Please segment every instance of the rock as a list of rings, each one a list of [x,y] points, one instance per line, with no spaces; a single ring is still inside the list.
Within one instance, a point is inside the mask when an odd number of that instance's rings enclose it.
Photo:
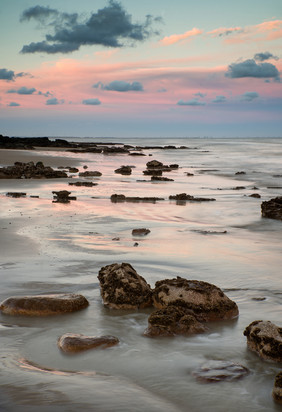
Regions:
[[[156,168],[160,168],[160,170],[163,166],[163,163],[156,160],[154,160],[147,162],[146,165],[148,169]]]
[[[68,333],[61,336],[58,340],[58,347],[64,352],[74,354],[72,353],[77,353],[91,349],[103,349],[119,344],[119,339],[113,336],[107,336],[109,335],[99,337],[82,335],[83,334],[76,334]]]
[[[206,282],[194,280],[189,280],[179,277],[172,279],[168,279],[156,282],[155,288],[153,291],[153,304],[156,308],[163,309],[171,305],[191,310],[198,320],[203,321],[210,321],[231,319],[237,317],[239,312],[236,303],[231,300],[225,295],[221,289],[212,284]]]
[[[111,195],[111,202],[115,203],[128,202],[135,202],[133,203],[145,202],[156,203],[156,201],[163,200],[164,200],[164,198],[152,197],[135,197],[137,196],[129,197],[124,196],[126,195],[120,194],[115,194]]]
[[[0,147],[6,149],[26,149],[30,150],[35,148],[32,146],[43,147],[67,147],[65,148],[73,147],[73,145],[67,141],[62,139],[56,139],[55,141],[51,141],[48,137],[36,137],[32,138],[30,137],[24,138],[20,138],[16,137],[10,138],[9,137],[0,135]]]
[[[48,166],[44,166],[42,162],[37,162],[36,165],[32,162],[25,163],[19,162],[15,162],[13,166],[11,166],[0,168],[0,179],[19,179],[23,178],[28,179],[32,178],[36,179],[49,178],[64,178],[68,177],[64,171],[60,170],[55,170]]]
[[[282,220],[282,196],[274,198],[270,199],[272,200],[262,202],[261,207],[261,211],[262,217],[264,217],[274,219]]]
[[[26,193],[22,192],[8,192],[7,191],[6,196],[11,197],[17,198],[21,197],[25,197],[26,195]]]
[[[166,177],[158,176],[153,176],[155,175],[151,176],[151,181],[175,181],[172,179],[170,179]]]
[[[249,197],[256,198],[261,198],[261,195],[257,193],[252,193],[254,194],[249,195]]]
[[[197,380],[204,383],[211,383],[224,381],[231,382],[243,378],[249,374],[249,370],[245,367],[239,364],[234,363],[229,361],[211,360],[202,365],[200,368],[192,372],[192,375],[196,377]]]
[[[186,309],[174,306],[170,306],[152,313],[148,319],[148,328],[145,330],[144,335],[150,337],[166,337],[178,335],[188,335],[200,333],[207,331],[203,324],[200,323],[193,314],[193,312]]]
[[[142,276],[138,275],[134,268],[128,263],[114,264],[108,265],[100,269],[98,276],[100,284],[102,298],[105,306],[114,309],[136,309],[148,307],[152,305],[152,291],[150,286]]]
[[[116,172],[114,173],[118,173],[124,175],[130,175],[132,172],[132,168],[129,166],[122,166],[114,171]]]
[[[187,172],[186,175],[190,177],[193,176],[194,176],[194,174],[189,172]]]
[[[174,200],[182,202],[189,201],[201,202],[204,201],[214,201],[217,199],[211,198],[199,198],[189,195],[188,195],[185,193],[180,193],[182,194],[171,195],[169,196],[169,200]]]
[[[52,201],[55,203],[59,202],[60,203],[69,203],[71,199],[72,200],[76,200],[76,197],[72,196],[69,195],[72,193],[66,190],[61,190],[63,191],[53,191],[53,196],[55,200],[56,201]]]
[[[107,147],[107,146],[103,148],[103,153],[106,154],[124,153],[129,153],[129,149],[127,149],[124,147],[115,147],[117,146]]]
[[[98,177],[102,176],[102,173],[98,171],[87,171],[83,172],[80,172],[79,175],[81,177]]]
[[[245,330],[243,335],[247,337],[247,344],[249,349],[257,353],[262,359],[267,360],[271,360],[277,362],[282,362],[282,328],[277,326],[269,321],[265,321],[260,320],[252,322]]]
[[[237,187],[233,187],[232,190],[243,190],[247,188],[244,186],[235,186]]]
[[[280,372],[276,375],[275,379],[274,386],[272,393],[273,399],[277,402],[281,404],[282,404],[282,372]]]
[[[133,229],[132,231],[132,235],[134,236],[138,235],[136,236],[144,236],[150,233],[151,231],[148,229],[144,228],[141,228],[137,229]]]
[[[239,171],[234,174],[236,175],[244,175],[247,173],[243,171]]]
[[[144,170],[143,173],[145,175],[158,176],[162,176],[162,170],[160,169],[147,169],[149,170]]]
[[[78,186],[91,187],[96,186],[99,184],[97,183],[90,182],[84,181],[78,181],[76,182],[69,182],[68,184],[72,186]]]
[[[178,169],[179,167],[179,165],[177,164],[171,164],[168,166],[172,169]]]
[[[50,295],[19,296],[11,297],[3,301],[0,305],[0,309],[3,314],[14,315],[41,316],[61,314],[77,311],[85,308],[90,304],[84,296],[76,294],[52,294]]]
[[[78,169],[74,167],[69,167],[68,169],[70,173],[75,173],[79,172],[79,169]]]

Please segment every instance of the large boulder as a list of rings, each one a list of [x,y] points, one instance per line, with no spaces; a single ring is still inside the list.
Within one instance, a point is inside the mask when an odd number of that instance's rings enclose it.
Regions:
[[[103,349],[119,344],[119,339],[113,336],[100,336],[100,337],[81,335],[83,334],[74,334],[68,333],[61,336],[58,340],[58,345],[60,349],[64,352],[72,354],[73,353],[77,353],[91,349],[96,349],[98,348]]]
[[[271,360],[277,362],[282,362],[282,328],[277,326],[271,322],[267,321],[258,320],[253,322],[245,329],[244,334],[247,338],[247,344],[249,349],[257,353],[262,359],[267,360]]]
[[[264,217],[274,219],[282,220],[282,196],[271,199],[272,200],[262,202],[261,207],[261,211],[262,217]]]
[[[144,308],[152,305],[151,295],[153,294],[150,286],[143,277],[139,275],[131,265],[127,263],[115,263],[101,268],[98,275],[99,283],[100,281],[101,294],[105,306],[114,309],[135,309]]]
[[[189,335],[206,332],[207,330],[196,318],[191,311],[179,307],[173,306],[168,307],[154,312],[149,316],[148,321],[148,328],[145,330],[144,335],[150,337],[166,337],[178,335]]]
[[[155,288],[153,292],[153,304],[156,308],[163,309],[171,305],[192,310],[197,319],[201,321],[210,321],[231,319],[237,317],[239,312],[236,303],[229,299],[220,288],[206,282],[194,280],[189,280],[179,277],[172,279],[168,279],[156,282]]]
[[[281,404],[282,404],[282,372],[280,372],[276,375],[275,379],[274,386],[272,393],[273,399],[277,402]]]
[[[0,309],[3,314],[14,315],[41,316],[61,314],[73,312],[86,308],[89,304],[88,300],[84,296],[77,294],[52,294],[48,295],[20,296],[11,297],[3,301],[0,305]]]

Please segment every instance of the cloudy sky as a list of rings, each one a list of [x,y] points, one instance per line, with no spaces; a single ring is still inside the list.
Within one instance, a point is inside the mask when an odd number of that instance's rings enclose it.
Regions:
[[[79,0],[0,0],[0,37],[1,47],[0,70],[0,133],[12,136],[50,136],[171,137],[216,136],[221,137],[282,136],[282,0],[141,0]]]

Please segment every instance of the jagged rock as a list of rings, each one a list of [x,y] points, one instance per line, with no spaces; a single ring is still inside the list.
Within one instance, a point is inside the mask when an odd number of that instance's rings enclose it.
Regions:
[[[156,203],[156,201],[163,200],[164,200],[164,198],[152,197],[135,197],[137,196],[129,197],[124,196],[126,195],[120,194],[115,194],[111,195],[111,202],[115,203],[128,202],[138,203],[139,202],[149,202]]]
[[[72,354],[77,353],[91,349],[104,349],[119,344],[119,339],[113,336],[107,336],[109,335],[99,337],[68,333],[61,336],[58,340],[58,347],[64,352]]]
[[[274,386],[272,393],[273,399],[278,403],[282,404],[282,372],[280,372],[276,375],[275,379]]]
[[[24,197],[26,196],[26,193],[22,192],[8,192],[7,191],[6,196],[15,198]]]
[[[102,173],[98,171],[87,171],[83,172],[80,172],[79,175],[81,177],[98,177],[102,176]]]
[[[194,201],[198,202],[207,201],[213,201],[217,200],[213,198],[209,198],[195,197],[191,195],[187,195],[186,193],[180,193],[182,194],[171,195],[169,196],[169,200],[174,200],[182,202],[187,201]]]
[[[152,298],[151,300],[152,291],[150,286],[143,277],[139,275],[131,265],[127,263],[115,264],[108,265],[100,269],[98,276],[100,284],[101,294],[104,305],[113,309],[136,309],[148,307],[152,305]]]
[[[247,344],[249,349],[257,353],[262,359],[267,360],[271,360],[277,362],[282,362],[282,328],[277,326],[269,321],[265,321],[260,320],[252,322],[245,330],[243,335],[247,337]]]
[[[132,172],[132,168],[129,166],[122,166],[114,171],[116,172],[114,173],[118,173],[124,175],[130,175]]]
[[[203,324],[199,322],[193,314],[193,312],[186,309],[174,306],[170,306],[168,307],[154,312],[149,316],[148,321],[148,328],[145,330],[144,335],[150,337],[166,337],[178,335],[188,335],[200,333],[207,331],[207,329]]]
[[[151,231],[148,229],[144,228],[141,228],[137,229],[133,229],[132,231],[132,235],[137,236],[135,235],[140,236],[144,236],[150,233]]]
[[[27,179],[34,178],[32,179],[53,178],[64,178],[68,177],[64,171],[60,170],[55,170],[48,166],[44,166],[43,162],[37,162],[36,165],[32,162],[25,163],[19,162],[15,162],[13,166],[11,166],[0,168],[0,179],[18,179],[23,178]]]
[[[53,196],[55,200],[55,201],[52,202],[67,203],[68,203],[72,200],[76,200],[76,197],[72,196],[69,195],[72,193],[66,190],[61,190],[63,191],[53,191]]]
[[[19,296],[11,297],[3,301],[0,305],[0,309],[3,314],[14,315],[41,316],[61,314],[77,311],[85,308],[90,304],[84,296],[76,294],[52,294],[50,295]]]
[[[211,360],[202,365],[200,368],[192,372],[192,375],[196,377],[200,382],[209,383],[219,382],[224,381],[231,382],[243,378],[249,374],[249,370],[245,367],[239,364],[234,363],[229,361]]]
[[[221,289],[214,285],[206,282],[194,280],[189,280],[179,277],[172,279],[168,279],[156,282],[155,288],[153,291],[153,304],[156,308],[163,309],[171,305],[191,310],[198,320],[203,321],[210,321],[231,319],[237,317],[239,312],[236,303],[231,300],[225,295]]]
[[[282,196],[274,198],[270,199],[272,200],[262,202],[261,207],[261,213],[263,217],[274,219],[282,220]]]

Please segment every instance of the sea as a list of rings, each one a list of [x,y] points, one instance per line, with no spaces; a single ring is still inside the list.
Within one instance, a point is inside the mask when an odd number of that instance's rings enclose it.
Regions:
[[[11,296],[56,293],[80,293],[91,303],[87,309],[71,314],[46,317],[33,317],[0,315],[0,412],[7,412],[91,412],[235,412],[239,411],[258,412],[281,411],[281,407],[274,402],[271,395],[276,374],[281,371],[281,364],[263,360],[248,349],[244,330],[254,320],[266,320],[282,327],[282,221],[261,217],[261,203],[282,194],[282,139],[276,138],[84,138],[71,137],[69,141],[111,143],[148,147],[142,151],[146,156],[131,156],[124,154],[77,153],[40,150],[40,156],[47,156],[43,164],[48,165],[48,156],[59,157],[57,167],[66,167],[75,159],[79,171],[101,171],[101,177],[81,178],[75,172],[67,179],[0,181],[1,221],[1,237],[16,224],[15,248],[0,256],[1,301]],[[147,338],[143,334],[153,309],[130,311],[112,310],[104,307],[97,277],[100,269],[109,264],[127,262],[153,287],[156,281],[180,276],[188,279],[205,281],[220,287],[228,297],[236,302],[239,308],[239,317],[229,321],[210,322],[206,333],[190,336],[178,336],[167,338]],[[57,345],[58,338],[65,333],[78,333],[92,336],[113,335],[120,339],[119,345],[104,350],[98,349],[72,355],[62,354]],[[205,363],[212,360],[235,362],[249,369],[249,374],[241,379],[208,383],[198,381],[193,373]],[[142,173],[150,160],[157,160],[166,165],[179,164],[178,168],[162,175],[173,180],[153,182]],[[111,203],[111,194],[144,197],[163,197],[163,201]],[[52,191],[69,190],[77,199],[65,204],[53,202]],[[168,198],[179,193],[216,200],[203,202],[177,202]],[[79,180],[93,181],[98,185],[91,187],[69,186]],[[122,175],[114,172],[123,165],[132,166],[132,175]],[[11,189],[27,193],[23,198],[10,198],[5,195]],[[147,228],[151,232],[145,236],[132,236],[132,229]],[[35,159],[39,153],[36,149],[31,154]]]

